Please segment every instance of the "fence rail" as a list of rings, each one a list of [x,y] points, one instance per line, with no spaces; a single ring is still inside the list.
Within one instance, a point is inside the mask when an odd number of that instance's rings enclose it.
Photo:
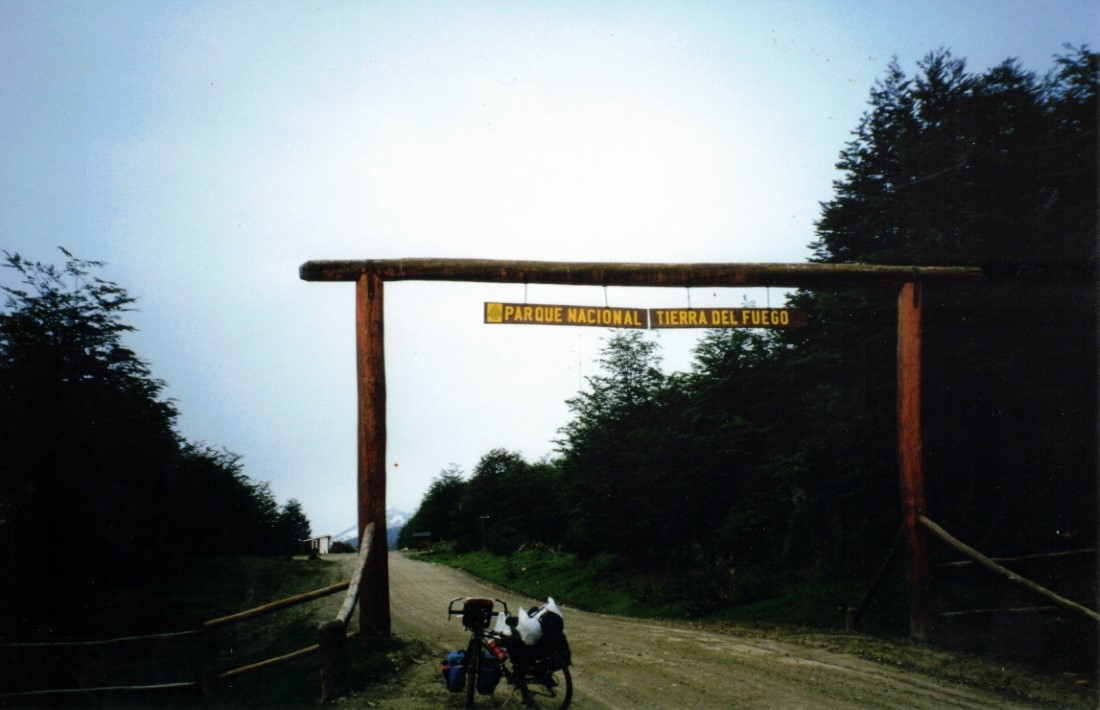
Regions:
[[[40,642],[10,642],[0,643],[0,648],[56,648],[90,646],[100,646],[135,641],[193,636],[201,634],[201,630],[191,630],[105,639],[93,639]]]
[[[1031,554],[1012,557],[1001,557],[987,558],[997,563],[1010,562],[1028,562],[1040,560],[1056,559],[1089,555],[1095,555],[1100,552],[1100,548],[1087,548],[1083,549],[1048,553]],[[979,563],[969,559],[937,564],[936,569],[945,569],[969,567]]]
[[[99,647],[144,641],[179,638],[194,637],[201,635],[201,630],[181,631],[103,639],[91,639],[38,642],[6,642],[0,645],[4,649],[57,649]],[[54,688],[6,692],[0,692],[0,699],[11,699],[41,697],[56,695],[67,695],[127,691],[144,691],[195,687],[199,684],[195,680],[158,683],[98,686],[90,687]]]
[[[201,682],[204,697],[209,701],[216,695],[218,685],[221,680],[268,667],[308,655],[331,646],[332,642],[326,634],[325,627],[332,622],[323,623],[318,627],[319,643],[286,654],[263,660],[221,672],[216,670],[217,630],[238,623],[263,617],[279,611],[343,591],[348,590],[341,612],[348,606],[347,618],[354,606],[362,574],[373,538],[375,526],[371,522],[365,529],[361,540],[355,574],[351,580],[339,583],[226,616],[207,621],[203,626],[203,664]],[[329,673],[341,673],[346,677],[347,617],[343,619],[340,628],[343,646],[343,669],[329,669]],[[327,653],[322,662],[322,693],[327,699],[325,678]],[[341,695],[347,692],[346,682],[336,689]]]
[[[204,622],[203,626],[204,630],[215,629],[262,617],[283,609],[295,606],[343,591],[350,586],[350,581],[344,581],[315,590],[279,600],[254,608]]]
[[[53,695],[64,695],[94,693],[98,692],[141,691],[190,688],[198,684],[194,681],[142,685],[106,686],[82,688],[47,689],[9,693],[0,693],[0,698],[20,698],[41,697]]]
[[[1027,562],[1039,560],[1074,557],[1098,553],[1097,548],[998,558],[990,558],[955,538],[940,526],[925,516],[918,516],[918,521],[936,537],[946,544],[964,555],[967,559],[935,565],[937,569],[952,569],[979,566],[1012,583],[1048,600],[1057,605],[1017,608],[995,609],[980,609],[938,613],[940,617],[961,617],[969,615],[1017,614],[1055,611],[1059,609],[1067,609],[1096,621],[1100,621],[1100,613],[1063,597],[1050,590],[1002,566],[999,562]],[[874,596],[898,559],[904,530],[904,526],[899,532],[887,557],[856,607],[849,607],[846,612],[846,630],[859,631],[862,617]]]
[[[200,680],[133,685],[46,689],[0,693],[0,699],[9,699],[105,692],[162,690],[201,687],[205,698],[210,701],[215,694],[220,680],[269,667],[317,652],[322,651],[322,694],[326,700],[348,693],[347,641],[357,636],[357,632],[348,632],[347,627],[357,601],[361,580],[376,527],[371,522],[365,530],[360,545],[356,569],[352,579],[204,622],[201,629],[98,640],[81,640],[0,644],[0,648],[56,648],[106,645],[165,638],[201,636],[203,650]],[[321,623],[318,628],[318,643],[289,653],[220,672],[216,669],[217,631],[242,622],[264,617],[279,611],[342,592],[348,592],[335,619]]]
[[[918,518],[921,524],[942,541],[972,560],[976,564],[1011,583],[1021,587],[1054,603],[1058,606],[1082,615],[1100,623],[1100,613],[1063,597],[1048,589],[1006,568],[955,538],[934,522],[922,514]]]

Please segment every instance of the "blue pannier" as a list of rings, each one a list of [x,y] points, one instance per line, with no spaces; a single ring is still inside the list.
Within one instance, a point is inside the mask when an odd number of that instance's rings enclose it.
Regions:
[[[466,676],[465,655],[465,651],[450,651],[441,665],[441,669],[447,689],[452,692],[459,692],[464,689]]]

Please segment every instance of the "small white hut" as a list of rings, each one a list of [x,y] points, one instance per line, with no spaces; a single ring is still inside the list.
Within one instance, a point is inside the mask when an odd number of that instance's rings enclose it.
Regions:
[[[307,554],[316,555],[328,555],[331,542],[331,535],[325,535],[308,539],[303,541],[304,545],[306,546]]]

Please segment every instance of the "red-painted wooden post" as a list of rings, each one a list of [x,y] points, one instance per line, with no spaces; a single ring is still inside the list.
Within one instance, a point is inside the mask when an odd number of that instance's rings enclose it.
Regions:
[[[907,282],[900,288],[898,308],[898,444],[900,485],[903,519],[906,532],[906,545],[908,568],[908,588],[911,636],[921,639],[928,639],[931,632],[932,589],[929,568],[925,531],[918,518],[926,514],[921,423],[921,296],[919,283]]]
[[[383,326],[383,279],[375,272],[367,270],[357,279],[356,298],[356,330],[358,397],[358,523],[360,539],[369,523],[374,522],[376,531],[384,531],[386,527],[386,395]],[[360,624],[361,633],[367,637],[389,637],[391,630],[387,549],[387,536],[383,533],[374,535],[359,594]]]

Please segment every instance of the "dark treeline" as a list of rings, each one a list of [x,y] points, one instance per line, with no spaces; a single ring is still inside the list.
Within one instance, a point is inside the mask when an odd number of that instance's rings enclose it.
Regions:
[[[989,278],[977,286],[924,286],[924,413],[929,515],[989,555],[1017,555],[1096,543],[1098,421],[1097,274],[1098,54],[1070,47],[1041,78],[1010,61],[976,75],[947,51],[931,53],[910,77],[894,61],[870,93],[870,105],[837,162],[841,174],[816,226],[814,262],[981,266]],[[615,332],[603,349],[602,369],[574,399],[554,459],[533,464],[503,449],[487,453],[467,480],[454,468],[438,477],[405,530],[404,545],[415,530],[502,553],[536,541],[590,557],[605,554],[630,570],[675,573],[703,607],[776,595],[786,574],[867,579],[885,557],[900,523],[896,444],[896,290],[798,291],[791,304],[810,313],[810,328],[789,331],[715,330],[702,335],[690,372],[664,375],[657,345],[642,332]]]
[[[292,499],[280,508],[267,484],[248,478],[236,454],[185,441],[174,429],[178,410],[162,394],[165,384],[153,376],[147,364],[123,343],[123,334],[134,329],[123,321],[135,300],[120,287],[95,275],[102,263],[78,259],[63,249],[67,262],[60,268],[5,253],[7,265],[18,278],[17,285],[4,287],[7,297],[0,321],[0,561],[7,572],[0,593],[4,623],[0,633],[34,634],[46,628],[63,633],[86,612],[87,594],[106,585],[139,582],[164,570],[175,555],[290,554],[311,530],[299,503]]]

